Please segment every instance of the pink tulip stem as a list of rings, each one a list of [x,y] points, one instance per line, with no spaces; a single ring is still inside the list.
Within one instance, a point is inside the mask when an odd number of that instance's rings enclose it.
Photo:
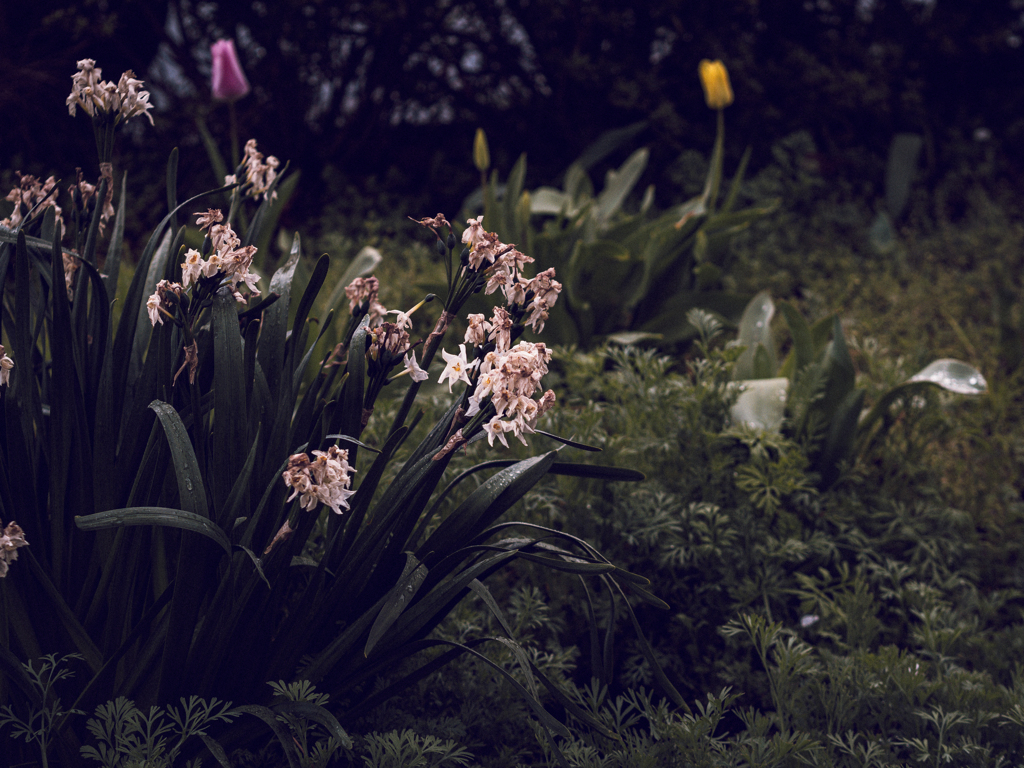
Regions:
[[[229,101],[229,110],[232,168],[232,173],[235,173],[240,163],[240,156],[237,119],[235,101]]]

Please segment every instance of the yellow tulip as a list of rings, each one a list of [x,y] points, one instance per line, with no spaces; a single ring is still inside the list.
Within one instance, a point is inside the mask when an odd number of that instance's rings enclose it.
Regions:
[[[475,167],[483,174],[488,170],[490,163],[489,151],[485,133],[482,128],[478,128],[475,136],[473,154]]]
[[[707,105],[712,109],[722,109],[733,102],[733,95],[725,65],[719,60],[712,61],[708,60],[702,60],[699,65],[699,75],[704,92]]]

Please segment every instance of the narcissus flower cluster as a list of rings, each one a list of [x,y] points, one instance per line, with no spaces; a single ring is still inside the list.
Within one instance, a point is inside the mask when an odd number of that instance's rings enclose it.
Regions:
[[[497,234],[483,230],[483,216],[476,219],[469,219],[461,241],[470,247],[468,262],[469,269],[486,271],[487,277],[484,294],[489,295],[501,290],[509,305],[521,307],[525,313],[524,324],[537,333],[541,332],[562,288],[561,284],[554,279],[555,269],[546,270],[527,280],[522,273],[524,265],[533,263],[534,259],[518,251],[514,245],[507,245],[499,241]]]
[[[150,95],[148,91],[142,89],[143,81],[136,78],[132,70],[125,71],[116,85],[112,82],[102,80],[102,70],[95,66],[94,59],[84,59],[77,62],[78,72],[72,76],[73,83],[72,90],[66,101],[70,115],[75,117],[77,108],[81,107],[90,117],[96,117],[101,114],[113,115],[115,123],[139,115],[144,115],[152,125],[153,119],[149,111],[153,108],[149,101]]]
[[[0,578],[6,577],[10,564],[17,560],[17,549],[28,545],[22,529],[13,521],[0,531]]]
[[[52,193],[57,182],[52,175],[44,182],[31,175],[23,174],[19,171],[14,173],[18,178],[18,183],[8,194],[5,199],[14,203],[14,209],[8,217],[0,221],[0,225],[12,229],[16,229],[30,218],[34,219],[38,217],[49,207],[54,207],[57,222],[63,225],[62,212],[60,207],[56,205],[56,195]]]
[[[293,489],[289,502],[299,496],[301,508],[312,511],[320,502],[329,507],[337,514],[342,514],[342,510],[349,508],[348,499],[356,492],[351,489],[351,478],[355,471],[348,463],[349,453],[332,445],[327,451],[313,450],[314,459],[312,461],[306,453],[292,455],[282,476],[287,486]]]
[[[239,168],[245,172],[245,181],[242,185],[246,195],[255,198],[268,195],[271,201],[275,200],[277,196],[276,190],[270,191],[277,176],[277,172],[280,162],[275,156],[265,156],[257,150],[257,143],[255,139],[249,139],[245,145],[243,158]],[[238,176],[233,174],[225,177],[225,185],[235,184]]]
[[[353,318],[361,318],[365,313],[370,315],[370,326],[374,327],[382,322],[388,311],[378,300],[379,282],[376,277],[367,277],[365,278],[357,278],[345,288],[345,294],[349,301],[349,308]]]

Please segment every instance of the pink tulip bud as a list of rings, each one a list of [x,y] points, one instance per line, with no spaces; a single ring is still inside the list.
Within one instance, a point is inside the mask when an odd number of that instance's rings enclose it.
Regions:
[[[212,64],[212,91],[214,99],[231,102],[236,101],[249,93],[251,88],[241,68],[233,39],[218,40],[211,46]]]

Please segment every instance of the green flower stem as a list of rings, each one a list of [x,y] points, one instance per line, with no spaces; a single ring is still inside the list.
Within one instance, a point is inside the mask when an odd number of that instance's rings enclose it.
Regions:
[[[231,140],[231,155],[233,168],[237,169],[240,163],[240,157],[236,108],[234,101],[229,101],[230,138]]]
[[[455,315],[444,309],[438,319],[433,330],[428,336],[424,348],[421,364],[421,368],[426,371],[433,359],[449,326]],[[393,421],[389,434],[393,434],[398,429],[402,427],[408,415],[420,387],[421,382],[412,382],[404,398],[401,406]]]

